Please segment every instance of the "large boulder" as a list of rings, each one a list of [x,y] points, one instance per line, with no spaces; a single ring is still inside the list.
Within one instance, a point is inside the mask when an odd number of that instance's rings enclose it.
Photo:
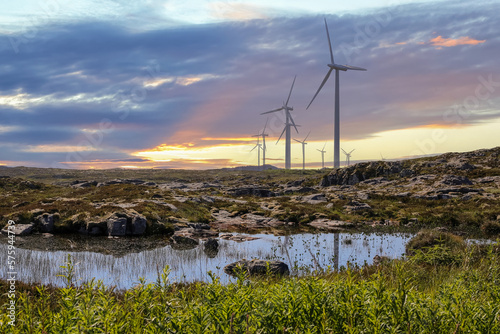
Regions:
[[[54,231],[54,227],[55,221],[59,220],[59,215],[57,214],[51,214],[45,213],[35,218],[38,224],[40,232],[45,233],[53,233]]]
[[[33,224],[16,224],[14,225],[10,225],[8,229],[7,225],[4,229],[1,230],[2,233],[7,234],[12,234],[12,233],[17,236],[21,236],[31,234],[33,230]]]
[[[127,231],[127,217],[123,217],[118,216],[115,214],[107,219],[107,225],[108,235],[111,236],[125,236]]]
[[[147,225],[147,221],[145,217],[141,215],[137,215],[133,216],[131,220],[131,234],[134,235],[142,235],[145,233]]]
[[[234,276],[238,276],[239,270],[248,275],[263,275],[267,274],[276,275],[289,275],[289,269],[287,264],[283,262],[279,261],[269,261],[257,259],[247,260],[242,258],[242,260],[229,264],[224,267],[224,272],[229,275]]]

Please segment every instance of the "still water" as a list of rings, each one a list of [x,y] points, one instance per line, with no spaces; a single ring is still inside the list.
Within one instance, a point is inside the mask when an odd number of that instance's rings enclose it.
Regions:
[[[220,277],[222,282],[229,282],[234,279],[224,273],[222,268],[227,264],[240,260],[254,258],[283,261],[288,264],[293,274],[300,274],[310,270],[335,266],[335,244],[338,244],[338,265],[345,266],[348,262],[360,265],[366,263],[371,264],[375,255],[381,255],[396,259],[403,255],[406,242],[411,238],[413,234],[401,233],[394,234],[338,233],[322,233],[318,234],[297,234],[289,236],[277,236],[265,234],[251,235],[258,240],[240,242],[225,240],[220,240],[217,254],[208,254],[204,252],[203,243],[189,250],[177,250],[168,246],[136,253],[132,253],[119,257],[92,252],[44,251],[36,251],[16,248],[16,263],[17,279],[28,283],[35,282],[62,286],[64,282],[63,278],[56,276],[62,272],[60,266],[64,265],[68,254],[70,254],[75,264],[76,277],[79,284],[94,278],[109,286],[113,285],[120,289],[130,288],[139,282],[139,278],[143,278],[148,282],[155,282],[158,273],[167,265],[171,268],[170,281],[186,282],[195,281],[211,281],[207,273],[210,271]],[[7,262],[7,244],[0,244],[0,262],[6,266]],[[7,270],[2,270],[2,278],[7,279]]]

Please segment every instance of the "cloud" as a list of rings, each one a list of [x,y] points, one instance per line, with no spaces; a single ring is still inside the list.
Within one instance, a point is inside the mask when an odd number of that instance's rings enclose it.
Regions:
[[[430,43],[435,46],[442,47],[452,47],[462,45],[475,45],[480,44],[485,42],[487,40],[479,40],[468,37],[461,37],[456,39],[448,38],[444,38],[440,35],[430,40]]]
[[[329,55],[322,17],[305,15],[301,16],[259,18],[260,13],[271,13],[265,8],[232,5],[221,9],[219,15],[238,16],[245,20],[212,24],[180,25],[150,29],[132,29],[112,21],[80,21],[76,23],[53,23],[38,27],[37,37],[19,44],[19,53],[13,52],[6,35],[0,36],[5,43],[0,44],[0,143],[3,161],[30,162],[47,167],[54,162],[67,163],[68,148],[86,147],[81,143],[93,141],[98,144],[78,161],[97,162],[108,165],[150,163],[149,156],[140,156],[146,161],[125,161],[136,158],[138,152],[152,152],[161,147],[187,147],[186,151],[206,150],[203,155],[186,157],[193,162],[218,158],[234,163],[248,161],[249,155],[244,150],[253,143],[250,136],[262,130],[267,118],[260,113],[279,107],[287,97],[294,74],[297,79],[291,99],[294,120],[301,125],[299,139],[312,128],[311,139],[323,142],[332,138],[333,106],[333,82],[327,83],[308,111],[304,110],[328,69]],[[444,2],[392,7],[359,14],[327,15],[336,61],[368,68],[367,72],[348,71],[340,74],[342,139],[367,139],[386,131],[432,125],[440,126],[469,125],[498,117],[499,89],[495,83],[500,81],[495,54],[500,53],[500,38],[494,26],[500,18],[500,4],[494,2],[478,5]],[[490,76],[493,83],[479,90],[485,98],[450,119],[444,116],[454,105],[467,106],[476,96],[477,87]],[[280,112],[269,115],[267,131],[269,138],[277,139],[283,129],[284,115]],[[104,120],[112,125],[112,131],[101,131],[100,126]],[[451,45],[482,45],[458,50]],[[214,152],[209,150],[220,145],[231,145]],[[7,37],[19,40],[23,34],[11,34]],[[176,161],[180,158],[174,154],[167,159]],[[179,162],[161,166],[179,166]],[[475,36],[446,38],[442,36]]]

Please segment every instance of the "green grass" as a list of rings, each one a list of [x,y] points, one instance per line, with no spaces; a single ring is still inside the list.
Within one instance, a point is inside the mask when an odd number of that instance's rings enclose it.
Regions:
[[[25,333],[500,333],[500,244],[487,247],[471,247],[458,262],[450,265],[423,263],[420,258],[411,257],[406,260],[392,260],[380,265],[357,268],[344,268],[339,272],[328,272],[315,276],[280,278],[265,278],[247,281],[242,276],[234,283],[222,285],[213,274],[211,283],[177,284],[168,281],[168,268],[159,274],[155,284],[142,284],[125,291],[118,291],[94,281],[80,287],[73,286],[73,265],[70,257],[65,267],[66,288],[19,285],[16,299],[17,315],[15,327],[9,327],[7,314],[2,311],[0,332]],[[0,299],[4,307],[8,299],[5,293]],[[5,282],[0,282],[2,290],[6,289]]]

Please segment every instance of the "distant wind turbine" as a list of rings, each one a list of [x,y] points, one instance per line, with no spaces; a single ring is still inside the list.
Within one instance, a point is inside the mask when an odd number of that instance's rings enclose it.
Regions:
[[[262,144],[260,144],[260,137],[258,137],[258,141],[256,145],[254,146],[250,152],[251,152],[256,148],[258,148],[257,152],[258,154],[258,167],[260,167],[260,151],[262,148]]]
[[[310,130],[308,134],[306,137],[305,137],[303,141],[298,141],[300,140],[294,139],[294,140],[302,144],[303,160],[303,170],[305,170],[305,145],[307,145],[307,143],[305,142],[308,137],[310,133]]]
[[[260,114],[266,114],[275,112],[283,110],[285,111],[286,119],[285,126],[277,142],[277,144],[285,132],[285,169],[291,169],[291,126],[293,126],[298,134],[297,127],[289,111],[293,111],[293,107],[289,107],[288,105],[290,98],[294,85],[297,76],[295,76],[286,102],[283,102],[283,106],[279,108],[266,112]]]
[[[321,150],[317,149],[317,151],[321,152],[322,158],[322,168],[324,168],[324,154],[327,152],[324,150],[326,146],[326,141],[322,149]]]
[[[382,161],[385,161],[385,159],[383,155],[382,154],[381,152],[380,154]]]
[[[348,167],[350,164],[350,159],[352,152],[356,149],[351,150],[348,154],[345,150],[342,149],[342,150],[346,156],[346,163]]]
[[[262,147],[263,165],[263,169],[265,169],[266,161],[265,162],[266,157],[265,152],[266,152],[266,148],[265,137],[269,135],[265,133],[265,131],[267,127],[268,121],[270,119],[267,119],[265,125],[265,126],[261,133],[252,136],[255,137],[262,137],[263,142]]]
[[[326,65],[330,68],[321,84],[316,93],[309,104],[306,109],[308,109],[318,94],[329,78],[332,71],[335,70],[335,108],[334,131],[334,168],[340,168],[340,112],[339,75],[339,71],[356,70],[362,71],[366,71],[366,69],[358,67],[347,65],[343,65],[335,64],[334,59],[331,42],[328,29],[326,18],[325,19],[325,26],[328,40],[331,59],[331,63]]]

